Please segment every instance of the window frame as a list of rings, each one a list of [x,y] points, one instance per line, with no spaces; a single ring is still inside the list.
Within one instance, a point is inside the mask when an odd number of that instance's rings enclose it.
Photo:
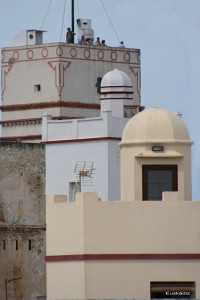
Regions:
[[[100,94],[101,92],[101,85],[102,77],[97,77],[97,81],[95,85],[95,86],[97,89],[97,93]]]
[[[142,197],[143,201],[162,201],[162,199],[158,200],[148,199],[148,171],[153,170],[171,170],[172,172],[172,191],[177,191],[178,189],[178,166],[174,164],[174,165],[161,164],[159,165],[151,165],[147,164],[149,165],[142,165]]]

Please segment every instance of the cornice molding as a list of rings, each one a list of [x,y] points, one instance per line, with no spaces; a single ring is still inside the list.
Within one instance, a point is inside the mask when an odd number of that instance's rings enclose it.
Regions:
[[[173,254],[161,254],[157,253],[159,254],[88,254],[68,255],[50,255],[45,257],[45,261],[49,262],[62,261],[81,261],[100,260],[199,260],[200,258],[200,254],[198,253],[189,253],[179,254],[181,253]]]
[[[2,137],[0,138],[0,142],[7,142],[20,141],[35,140],[40,140],[42,139],[42,135],[40,134],[36,135],[33,135],[19,136]]]
[[[4,105],[0,106],[0,110],[3,112],[8,111],[15,111],[26,110],[39,109],[57,107],[78,108],[85,109],[89,109],[100,110],[100,104],[92,103],[73,102],[59,101],[53,101],[51,102],[32,103],[28,104],[29,103],[24,104],[8,105]]]

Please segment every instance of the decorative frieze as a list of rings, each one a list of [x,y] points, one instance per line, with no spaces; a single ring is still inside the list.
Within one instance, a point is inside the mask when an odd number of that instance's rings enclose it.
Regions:
[[[48,65],[52,68],[55,73],[55,84],[58,91],[58,96],[61,97],[62,90],[64,86],[64,78],[65,72],[69,67],[71,64],[71,62],[69,61],[61,61],[57,60],[59,61],[48,61]]]
[[[39,119],[33,119],[17,120],[12,120],[4,121],[0,121],[0,123],[2,126],[3,127],[21,126],[34,125],[40,124],[42,123],[42,119],[41,118]]]
[[[0,140],[2,142],[6,142],[17,141],[15,142],[19,141],[17,142],[22,141],[30,141],[30,140],[34,141],[41,140],[42,137],[41,134],[36,134],[38,135],[31,135],[19,136],[15,136],[1,137]]]
[[[89,109],[100,110],[100,104],[90,103],[73,102],[57,101],[53,101],[51,102],[46,102],[25,104],[9,105],[4,105],[0,106],[0,110],[3,112],[8,111],[15,111],[26,110],[39,109],[50,108],[61,107],[74,108]]]
[[[30,61],[45,59],[53,59],[57,58],[66,59],[74,59],[98,61],[114,62],[123,63],[133,64],[140,65],[140,50],[138,49],[123,48],[123,49],[116,47],[106,47],[82,45],[72,44],[74,46],[63,43],[55,43],[53,44],[43,45],[25,46],[18,48],[2,48],[2,64],[8,62],[10,58],[14,58],[15,62]]]

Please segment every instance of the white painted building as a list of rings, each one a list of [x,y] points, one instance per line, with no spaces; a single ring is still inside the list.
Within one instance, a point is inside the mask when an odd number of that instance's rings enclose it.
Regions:
[[[192,143],[187,128],[182,120],[176,114],[165,109],[153,108],[144,111],[131,118],[125,127],[120,145],[121,151],[121,181],[122,195],[119,201],[105,202],[99,201],[99,193],[77,193],[76,201],[72,203],[68,202],[66,195],[47,195],[46,202],[47,242],[46,265],[47,269],[47,298],[52,300],[63,299],[194,299],[200,299],[200,201],[191,201],[191,147]]]
[[[74,118],[95,117],[100,116],[100,83],[103,76],[116,67],[122,71],[126,72],[133,82],[134,94],[134,101],[140,103],[140,50],[127,48],[123,49],[116,47],[105,47],[73,44],[59,43],[43,44],[43,32],[36,30],[26,30],[16,36],[11,47],[2,48],[2,105],[0,108],[2,112],[2,141],[10,141],[19,140],[33,142],[39,142],[41,139],[41,129],[42,115],[46,112],[52,115],[52,119],[57,120],[62,120]]]
[[[88,163],[92,162],[94,170],[93,178],[93,182],[91,186],[84,186],[84,181],[91,178],[82,178],[81,183],[81,191],[98,191],[100,198],[104,201],[111,200],[115,200],[120,198],[120,164],[119,145],[124,127],[129,119],[125,117],[136,114],[141,108],[138,100],[133,99],[134,91],[132,82],[127,74],[115,68],[114,70],[109,72],[103,77],[101,85],[101,116],[94,118],[54,121],[47,113],[43,117],[42,143],[46,143],[46,194],[59,194],[68,195],[68,201],[74,201],[74,190],[80,191],[79,180],[75,176],[74,171],[77,162],[84,161]],[[88,171],[90,166],[84,170]]]

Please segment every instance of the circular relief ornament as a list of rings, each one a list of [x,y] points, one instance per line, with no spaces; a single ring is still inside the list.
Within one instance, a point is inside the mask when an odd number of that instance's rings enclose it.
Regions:
[[[19,52],[18,51],[14,51],[13,56],[14,60],[18,60],[19,58]]]
[[[126,52],[124,55],[124,60],[126,61],[130,61],[130,53]]]
[[[71,58],[72,57],[76,57],[77,55],[77,50],[75,48],[71,48],[70,51]]]
[[[57,56],[62,56],[63,52],[63,51],[62,47],[57,47],[56,52]]]
[[[113,60],[113,61],[117,59],[117,53],[115,52],[111,52],[111,60]]]
[[[98,59],[102,60],[104,57],[104,52],[100,50],[100,51],[97,52],[97,55]]]
[[[28,59],[32,59],[34,55],[34,54],[33,50],[29,50],[28,49],[27,54]]]
[[[43,48],[41,52],[41,53],[43,57],[47,57],[48,55],[48,49],[47,48]]]
[[[86,58],[90,58],[90,50],[86,49],[84,51],[84,57]]]

